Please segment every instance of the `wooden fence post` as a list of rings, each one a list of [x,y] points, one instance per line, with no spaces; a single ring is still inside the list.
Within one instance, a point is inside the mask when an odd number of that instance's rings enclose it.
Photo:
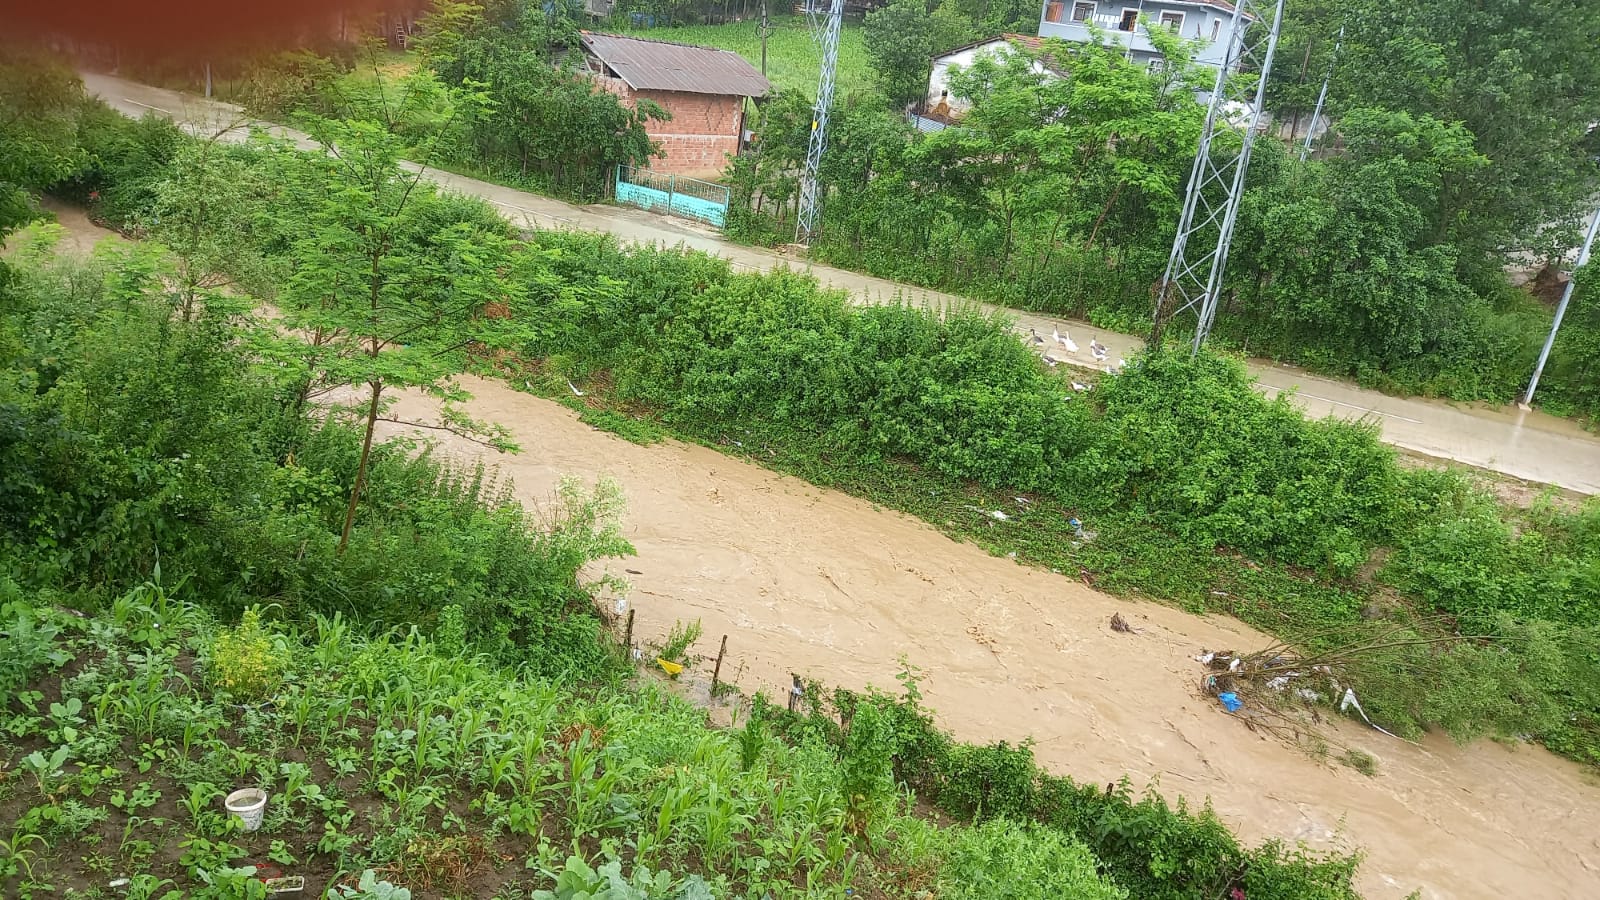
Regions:
[[[720,677],[720,672],[727,648],[728,635],[723,635],[719,651],[714,668],[713,677],[711,683],[711,695],[715,697]]]
[[[629,653],[631,660],[632,642],[632,637],[634,625],[635,610],[630,607],[626,621],[624,641],[625,650]]]

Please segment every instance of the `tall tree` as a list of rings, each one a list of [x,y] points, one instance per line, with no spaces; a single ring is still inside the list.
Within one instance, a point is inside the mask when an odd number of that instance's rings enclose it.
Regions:
[[[456,215],[449,199],[437,196],[420,172],[400,167],[403,141],[374,123],[323,121],[314,130],[328,154],[285,152],[285,174],[295,182],[292,193],[299,200],[288,209],[299,235],[288,254],[295,264],[282,293],[283,327],[289,338],[278,346],[300,366],[302,399],[352,386],[363,394],[356,403],[364,418],[364,439],[341,530],[340,551],[347,547],[365,482],[374,434],[390,391],[417,386],[449,398],[459,396],[450,383],[486,304],[503,302],[514,288],[505,277],[512,249],[503,224],[493,227],[478,217]]]
[[[1489,165],[1451,177],[1443,187],[1437,215],[1429,222],[1437,238],[1453,240],[1465,249],[1464,262],[1490,270],[1499,267],[1494,255],[1519,249],[1546,253],[1573,242],[1575,217],[1600,185],[1600,174],[1583,141],[1600,114],[1600,5],[1584,0],[1436,0],[1331,0],[1325,3],[1295,3],[1288,46],[1314,38],[1326,48],[1341,25],[1346,33],[1329,96],[1335,117],[1351,109],[1384,107],[1465,125]]]
[[[897,105],[909,104],[923,97],[927,89],[932,54],[941,48],[937,47],[938,31],[927,4],[922,0],[892,0],[889,4],[867,14],[864,21],[863,41],[885,94]]]

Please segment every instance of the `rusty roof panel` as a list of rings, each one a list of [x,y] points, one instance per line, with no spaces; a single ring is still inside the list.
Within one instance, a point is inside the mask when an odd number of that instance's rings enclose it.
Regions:
[[[771,83],[743,58],[734,52],[697,46],[583,31],[581,38],[585,50],[605,64],[633,89],[757,97],[766,96],[771,90]]]

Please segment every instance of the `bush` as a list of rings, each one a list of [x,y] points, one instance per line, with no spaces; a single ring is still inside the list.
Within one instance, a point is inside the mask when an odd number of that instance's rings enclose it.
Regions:
[[[243,700],[252,701],[268,699],[282,683],[287,656],[271,632],[263,626],[258,609],[246,609],[238,627],[217,635],[213,643],[206,676],[213,687]]]
[[[1192,812],[1183,801],[1171,807],[1151,788],[1137,798],[1126,781],[1103,789],[1040,771],[1028,746],[957,744],[939,730],[921,707],[913,672],[905,673],[905,694],[835,692],[831,711],[819,706],[803,716],[762,705],[762,721],[800,746],[829,741],[840,755],[842,784],[857,805],[871,792],[887,794],[883,779],[890,771],[922,799],[963,822],[986,823],[969,831],[951,851],[941,875],[950,891],[963,879],[1005,896],[1027,896],[1034,878],[1076,884],[1085,872],[1079,860],[1094,859],[1105,880],[1082,881],[1086,895],[1209,900],[1241,887],[1251,897],[1305,897],[1320,900],[1357,900],[1352,884],[1357,858],[1319,854],[1273,842],[1245,849],[1209,808]],[[921,836],[901,834],[899,840],[917,846]],[[984,872],[973,871],[987,858],[993,867]],[[850,723],[841,732],[832,713]],[[1085,846],[1093,856],[1078,856]]]
[[[315,420],[297,414],[294,400],[250,354],[250,325],[210,306],[189,321],[175,315],[158,287],[156,258],[138,246],[108,251],[88,262],[38,262],[22,267],[0,318],[0,349],[9,374],[0,387],[0,562],[22,590],[73,592],[90,604],[148,580],[156,566],[186,579],[184,590],[223,616],[237,615],[256,601],[276,602],[290,619],[336,612],[379,627],[404,622],[433,630],[440,609],[457,603],[475,648],[541,671],[599,678],[616,671],[617,660],[578,573],[597,556],[630,553],[616,526],[622,499],[613,484],[588,491],[565,484],[546,519],[537,521],[511,500],[508,487],[484,469],[449,466],[412,442],[396,441],[377,447],[359,523],[348,551],[340,555],[336,540],[360,448],[361,434],[332,415]]]
[[[939,896],[964,900],[1120,900],[1131,895],[1099,878],[1094,856],[1083,844],[1052,828],[1031,827],[995,820],[974,829],[960,831],[947,852],[941,873]]]

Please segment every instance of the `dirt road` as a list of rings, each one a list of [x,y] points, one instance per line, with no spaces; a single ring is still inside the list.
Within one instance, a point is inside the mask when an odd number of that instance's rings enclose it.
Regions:
[[[1156,781],[1164,794],[1211,800],[1222,818],[1248,840],[1282,837],[1321,847],[1361,847],[1368,856],[1359,881],[1368,898],[1399,898],[1418,888],[1431,898],[1600,897],[1600,784],[1581,768],[1533,746],[1512,748],[1484,740],[1464,749],[1438,737],[1413,746],[1355,726],[1341,728],[1340,737],[1380,760],[1373,779],[1257,736],[1196,693],[1199,650],[1262,646],[1270,639],[1226,618],[1203,619],[1167,607],[1110,598],[1065,577],[1029,568],[953,541],[914,520],[702,448],[673,442],[643,448],[583,425],[569,410],[492,382],[469,378],[471,415],[507,425],[524,452],[505,456],[456,439],[443,446],[464,459],[485,454],[515,481],[518,496],[531,503],[548,496],[562,475],[618,480],[627,498],[626,531],[639,556],[607,567],[630,580],[640,635],[654,639],[680,619],[702,619],[706,633],[697,652],[712,654],[722,634],[730,635],[726,672],[745,688],[782,696],[793,670],[835,685],[892,687],[899,657],[925,669],[927,698],[943,724],[962,738],[983,742],[1035,738],[1040,762],[1083,781],[1103,784],[1127,773],[1139,784]],[[432,401],[408,395],[399,414],[428,419]],[[1112,632],[1106,623],[1118,610],[1142,631],[1132,636]]]
[[[1311,415],[1373,420],[1381,428],[1384,440],[1405,450],[1587,494],[1600,494],[1600,437],[1586,433],[1572,422],[1536,412],[1509,411],[1478,404],[1454,404],[1418,398],[1399,398],[1257,360],[1249,366],[1264,392],[1296,391],[1295,402]],[[622,243],[681,245],[725,258],[736,268],[761,271],[784,265],[810,272],[824,285],[845,290],[860,303],[880,303],[903,297],[937,306],[976,305],[964,298],[795,259],[772,251],[728,243],[716,232],[639,210],[602,205],[579,206],[446,172],[434,171],[427,177],[452,190],[482,198],[498,206],[513,222],[532,228],[566,228],[614,234]],[[82,74],[87,90],[128,115],[153,113],[174,119],[199,134],[228,131],[241,138],[251,121],[238,107],[87,71]],[[1138,338],[1096,328],[1084,323],[1005,310],[1024,332],[1032,326],[1047,335],[1056,324],[1065,327],[1081,349],[1071,361],[1096,368],[1087,351],[1091,337],[1110,347],[1110,361],[1130,355],[1143,344]],[[316,146],[302,134],[278,125],[268,129],[305,147]]]

